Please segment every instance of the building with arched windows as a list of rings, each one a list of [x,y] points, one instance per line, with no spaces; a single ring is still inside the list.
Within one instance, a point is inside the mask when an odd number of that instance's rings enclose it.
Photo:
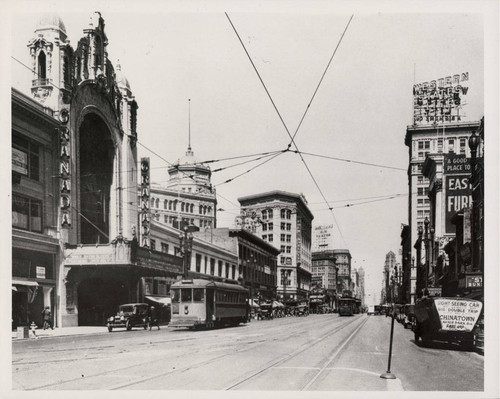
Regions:
[[[57,326],[86,325],[103,325],[107,316],[114,314],[120,303],[141,301],[144,277],[151,276],[175,277],[182,274],[181,257],[160,253],[151,256],[149,249],[138,246],[138,190],[123,190],[138,185],[137,154],[137,104],[128,81],[123,75],[119,63],[114,66],[107,56],[108,39],[101,14],[96,11],[90,18],[75,49],[70,45],[63,20],[54,15],[43,16],[36,25],[33,38],[28,45],[32,68],[31,99],[13,89],[12,147],[13,203],[12,215],[13,259],[12,265],[13,317],[24,323],[38,320],[32,315],[45,306],[51,307]]]

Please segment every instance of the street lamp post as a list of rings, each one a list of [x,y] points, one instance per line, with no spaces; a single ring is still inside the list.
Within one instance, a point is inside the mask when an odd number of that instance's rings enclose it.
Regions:
[[[193,234],[189,231],[188,226],[184,226],[184,231],[179,233],[180,245],[181,250],[181,254],[183,258],[183,278],[188,278],[189,271],[190,267],[190,256],[192,248]]]
[[[428,287],[429,269],[430,261],[430,247],[429,226],[430,220],[426,217],[424,221],[425,230],[424,233],[425,249],[426,253],[425,260],[425,271],[424,275],[425,281],[425,288],[427,291]]]
[[[422,240],[423,230],[422,225],[418,226],[418,237],[419,235],[417,246],[417,295],[422,293],[422,275],[424,274],[422,271],[421,257],[422,245]]]

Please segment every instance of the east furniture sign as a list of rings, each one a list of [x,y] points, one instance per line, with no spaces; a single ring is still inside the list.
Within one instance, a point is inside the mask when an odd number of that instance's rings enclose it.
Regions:
[[[454,214],[464,208],[470,207],[472,203],[471,188],[469,181],[471,170],[470,160],[463,155],[449,154],[444,156],[444,171],[443,171],[446,193],[446,208],[445,212],[446,222],[446,233],[453,234],[455,233],[455,226],[452,224],[451,219]]]

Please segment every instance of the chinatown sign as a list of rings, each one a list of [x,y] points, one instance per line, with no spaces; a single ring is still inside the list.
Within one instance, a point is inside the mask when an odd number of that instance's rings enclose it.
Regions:
[[[455,123],[461,121],[463,116],[461,113],[464,103],[464,98],[468,92],[469,72],[463,73],[413,85],[413,100],[414,106],[413,125],[425,125]]]
[[[436,309],[438,313],[441,324],[442,330],[465,331],[472,331],[480,315],[482,308],[482,303],[479,301],[462,298],[435,298],[435,303]]]
[[[451,221],[454,214],[464,208],[470,207],[472,203],[471,186],[469,180],[471,167],[469,159],[463,155],[449,154],[444,156],[444,178],[446,194],[445,196],[446,204],[445,202],[446,233],[452,234],[455,233],[455,227]]]

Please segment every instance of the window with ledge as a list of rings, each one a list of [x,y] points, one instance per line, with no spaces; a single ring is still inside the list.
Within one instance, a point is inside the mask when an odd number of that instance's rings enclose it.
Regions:
[[[154,239],[150,239],[150,246],[151,250],[156,250],[156,241]]]
[[[12,195],[12,226],[18,228],[34,232],[42,232],[42,202],[40,201],[17,195]]]
[[[196,272],[198,273],[202,272],[201,271],[202,255],[200,254],[196,254]]]
[[[273,242],[273,234],[269,234],[268,236],[268,240],[269,242]]]
[[[169,247],[170,246],[166,243],[161,243],[161,252],[166,253],[168,253]]]

